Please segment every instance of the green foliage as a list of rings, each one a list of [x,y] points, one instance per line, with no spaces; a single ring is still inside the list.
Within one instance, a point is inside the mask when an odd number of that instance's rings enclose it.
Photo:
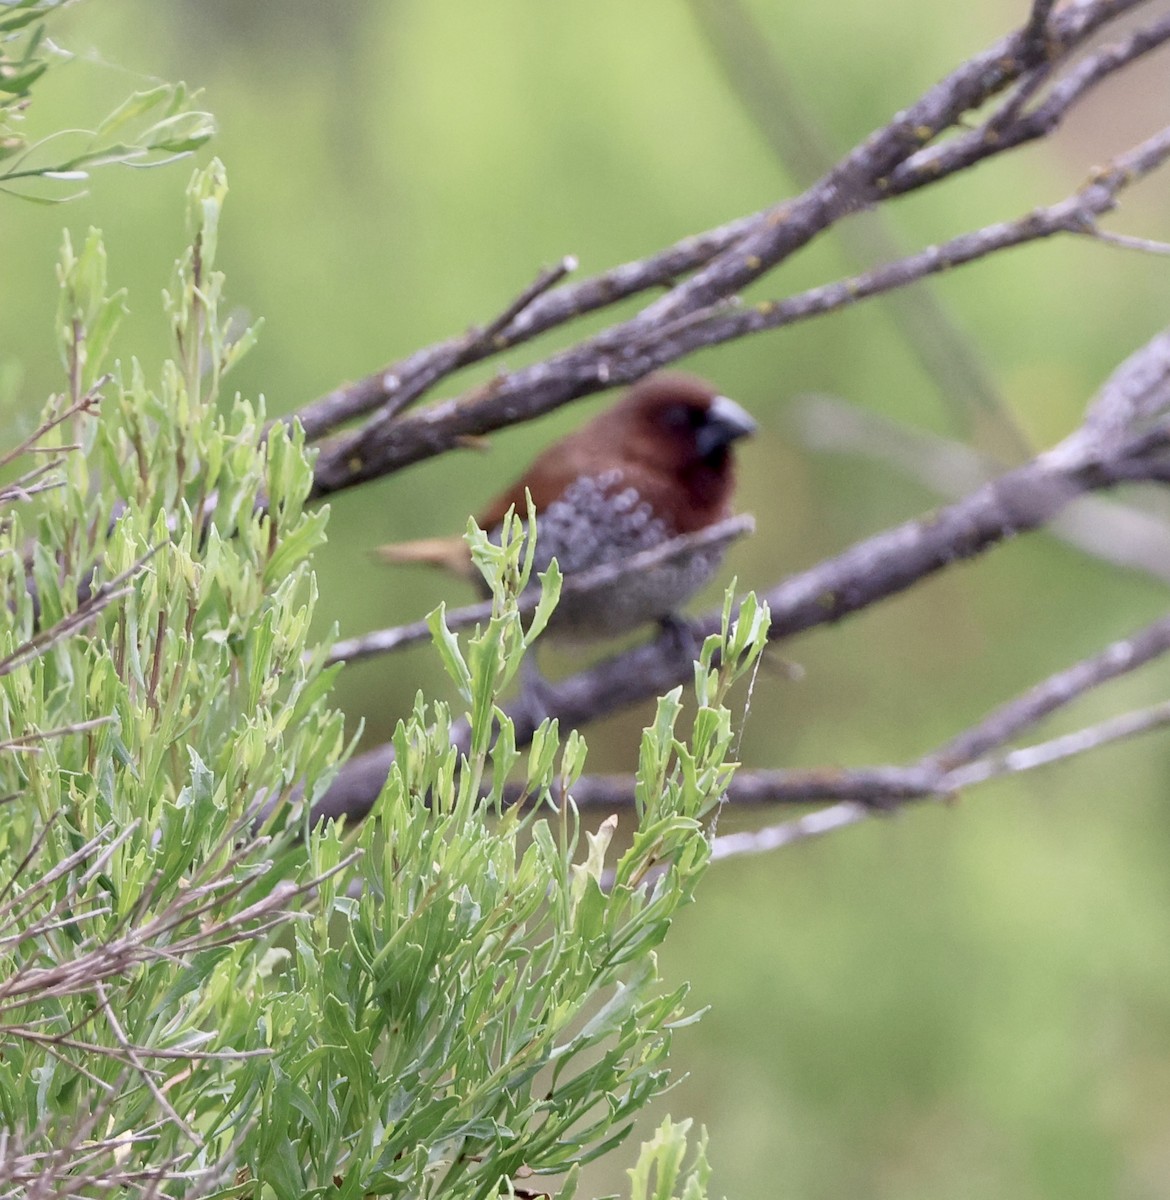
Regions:
[[[631,1180],[631,1200],[703,1200],[711,1172],[706,1156],[706,1135],[702,1133],[689,1170],[683,1175],[683,1162],[687,1148],[687,1137],[691,1124],[689,1120],[674,1123],[668,1116],[651,1140],[644,1144],[637,1164],[629,1173]]]
[[[234,356],[223,340],[215,304],[221,280],[212,272],[213,232],[224,191],[223,170],[215,163],[193,180],[188,199],[195,254],[179,263],[171,314],[184,363],[166,362],[153,384],[143,364],[107,362],[124,303],[108,291],[101,239],[92,231],[78,253],[67,237],[61,255],[59,337],[69,385],[52,401],[34,446],[37,461],[4,495],[0,570],[9,616],[0,631],[0,793],[10,797],[0,835],[4,1058],[0,1066],[0,1123],[29,1152],[87,1141],[108,1148],[106,1167],[219,1163],[231,1129],[247,1122],[237,1081],[268,1048],[252,1004],[266,974],[262,930],[286,918],[308,870],[291,838],[248,839],[248,811],[261,793],[276,796],[307,780],[310,796],[323,786],[342,749],[342,717],[321,704],[327,678],[303,655],[317,587],[307,557],[323,538],[325,513],[303,511],[312,476],[299,430],[279,427],[262,440],[263,409],[238,398],[220,410],[216,385]]]
[[[513,727],[496,703],[499,689],[517,668],[528,641],[514,602],[530,575],[532,540],[514,516],[500,547],[473,529],[472,551],[494,589],[495,613],[462,645],[435,614],[436,644],[468,711],[464,738],[446,704],[427,705],[421,696],[394,735],[395,757],[385,789],[359,834],[358,895],[346,898],[340,877],[323,885],[317,919],[298,927],[290,970],[297,984],[271,1004],[271,1025],[283,1066],[259,1092],[266,1123],[282,1133],[255,1145],[249,1168],[281,1198],[309,1195],[337,1176],[354,1195],[486,1197],[533,1174],[561,1177],[559,1196],[571,1195],[579,1166],[619,1144],[635,1116],[667,1083],[666,1059],[673,1031],[691,1019],[683,1007],[685,989],[662,991],[654,953],[706,867],[709,847],[702,819],[718,801],[730,774],[730,718],[715,696],[752,663],[763,642],[734,630],[705,646],[701,675],[711,683],[714,706],[701,702],[688,747],[678,738],[679,693],[663,698],[655,724],[645,732],[639,766],[640,818],[625,850],[611,852],[617,817],[586,831],[570,799],[586,755],[576,732],[560,744],[555,723],[542,724],[526,756],[516,749]],[[315,874],[333,870],[341,847],[312,839]],[[549,608],[556,577],[544,579],[543,609]]]
[[[91,129],[57,130],[37,137],[26,125],[32,98],[29,91],[52,67],[72,60],[72,56],[48,37],[49,21],[68,5],[68,0],[9,0],[0,11],[0,191],[10,191],[45,203],[69,198],[51,190],[30,190],[30,185],[84,182],[92,169],[114,163],[149,167],[169,162],[198,148],[209,139],[215,126],[209,114],[191,107],[196,100],[183,85],[160,84],[130,94]]]
[[[584,740],[546,721],[523,753],[498,700],[557,601],[556,565],[542,576],[540,607],[526,629],[516,604],[531,575],[534,539],[513,516],[500,546],[471,529],[472,554],[494,590],[493,616],[462,641],[434,614],[435,643],[467,715],[420,697],[395,732],[395,760],[377,806],[355,836],[307,827],[304,816],[344,755],[341,715],[326,706],[331,677],[307,637],[317,591],[310,556],[324,540],[325,509],[305,510],[312,472],[299,427],[265,430],[262,405],[221,394],[221,383],[254,335],[232,341],[218,312],[224,282],[213,266],[226,177],[217,162],[195,175],[187,196],[190,244],[164,297],[176,352],[156,374],[135,359],[110,361],[125,298],[110,288],[100,235],[62,245],[57,337],[67,385],[32,438],[5,461],[20,476],[0,490],[0,580],[10,617],[0,630],[0,794],[8,798],[0,834],[0,1124],[8,1138],[1,1194],[18,1195],[34,1178],[70,1175],[72,1194],[187,1192],[296,1199],[311,1195],[484,1197],[517,1190],[528,1176],[551,1176],[560,1196],[573,1194],[581,1165],[620,1144],[642,1107],[665,1088],[672,1032],[689,1021],[682,988],[663,989],[654,954],[708,863],[707,823],[734,769],[726,689],[756,661],[767,617],[751,603],[705,646],[696,672],[697,714],[685,738],[679,690],[663,698],[641,745],[636,824],[618,840],[616,816],[586,830],[570,798],[586,761]],[[673,1196],[685,1127],[666,1126],[644,1154],[633,1192]],[[682,1195],[701,1200],[707,1171],[701,1153]]]

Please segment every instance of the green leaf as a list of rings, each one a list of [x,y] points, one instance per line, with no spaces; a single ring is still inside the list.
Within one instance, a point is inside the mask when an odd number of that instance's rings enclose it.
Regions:
[[[470,703],[472,682],[470,671],[460,649],[457,639],[448,628],[445,621],[445,604],[441,605],[430,613],[426,619],[432,634],[433,642],[437,650],[444,669],[455,684],[461,696]]]

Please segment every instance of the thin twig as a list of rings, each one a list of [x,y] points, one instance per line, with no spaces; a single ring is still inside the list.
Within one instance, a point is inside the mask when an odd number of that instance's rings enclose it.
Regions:
[[[950,772],[946,780],[951,790],[957,791],[1006,775],[1029,771],[1080,755],[1117,741],[1124,740],[1163,728],[1170,723],[1170,701],[1117,715],[1090,726],[1043,742],[1011,750],[999,755],[981,759]]]
[[[0,488],[0,503],[9,503],[15,500],[25,500],[40,492],[61,486],[61,481],[44,478],[64,464],[65,456],[59,452],[62,447],[52,447],[53,458],[30,469],[18,478]],[[25,453],[33,453],[38,447],[30,447]]]
[[[1132,636],[1116,641],[1097,654],[1051,676],[1019,697],[996,709],[977,725],[954,738],[929,756],[928,763],[946,771],[970,763],[986,755],[1089,690],[1141,666],[1170,650],[1170,616],[1156,621]]]
[[[135,1046],[130,1041],[117,1017],[104,985],[99,981],[94,984],[94,989],[115,1039],[122,1048],[134,1071],[152,1095],[161,1109],[173,1123],[196,1147],[202,1149],[205,1144],[200,1134],[183,1119],[170,1103],[154,1079],[154,1074],[142,1061]]]
[[[1105,243],[1123,248],[1161,256],[1170,256],[1170,243],[1132,236],[1094,228],[1085,230],[1085,234]]]
[[[115,716],[103,716],[89,720],[78,722],[44,731],[29,732],[14,738],[0,742],[0,751],[19,749],[37,749],[34,743],[65,737],[76,733],[85,732],[116,721]]]
[[[698,532],[671,539],[654,548],[564,577],[561,590],[562,596],[576,596],[608,590],[633,576],[670,563],[698,551],[723,547],[755,530],[755,521],[745,514],[726,519]],[[434,634],[425,619],[387,629],[380,630],[335,643],[325,660],[325,665],[356,661],[396,651],[432,639]],[[448,611],[443,618],[446,626],[451,632],[472,627],[490,619],[494,610],[493,602],[489,600]],[[526,616],[534,611],[539,601],[539,590],[533,588],[519,600],[519,613]]]
[[[87,412],[100,401],[99,389],[109,381],[110,375],[100,378],[89,391],[74,403],[69,405],[56,415],[43,421],[26,439],[8,451],[0,455],[0,469],[31,450],[47,433],[75,415]],[[54,451],[60,448],[54,446]]]
[[[149,550],[124,572],[91,592],[73,611],[48,628],[42,630],[0,661],[0,676],[7,674],[28,661],[44,653],[54,645],[75,633],[97,618],[104,610],[131,592],[131,588],[124,586],[136,577],[162,548],[163,542]]]
[[[509,345],[507,330],[535,301],[577,268],[577,259],[567,256],[552,268],[545,269],[494,319],[482,329],[473,329],[449,347],[445,353],[436,356],[427,370],[415,372],[411,379],[404,383],[400,380],[393,396],[382,402],[376,419],[380,422],[388,422],[414,403],[428,390],[443,378],[491,353],[504,349]]]
[[[466,365],[498,353],[502,342],[508,347],[518,346],[545,331],[652,288],[664,286],[706,261],[735,240],[759,218],[759,214],[736,220],[703,234],[687,238],[646,259],[624,263],[588,280],[555,288],[534,298],[528,306],[514,315],[509,325],[496,333],[491,342],[481,342],[473,348],[464,349],[466,334],[424,349],[353,384],[339,388],[294,413],[312,439],[320,438],[348,421],[389,403],[398,404],[401,393],[419,388],[418,379],[431,378],[441,363],[463,350]]]
[[[1094,750],[1110,743],[1148,733],[1170,725],[1170,702],[1123,714],[1063,736],[975,762],[941,775],[928,790],[895,789],[888,799],[894,803],[933,798],[950,798],[958,791],[1002,776],[1026,772]],[[819,810],[754,831],[716,837],[712,844],[712,858],[714,862],[746,854],[765,853],[864,821],[880,810],[881,806],[849,799]],[[760,791],[767,788],[769,781],[765,778],[755,781]]]

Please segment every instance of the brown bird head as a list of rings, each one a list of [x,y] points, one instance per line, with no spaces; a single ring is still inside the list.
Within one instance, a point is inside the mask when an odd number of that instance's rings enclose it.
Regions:
[[[757,425],[744,409],[698,378],[676,373],[660,373],[647,378],[634,387],[616,407],[596,421],[599,432],[604,427],[620,447],[627,462],[673,482],[679,493],[680,510],[676,515],[676,532],[690,532],[728,514],[734,489],[733,442],[754,432]]]
[[[641,379],[617,404],[540,454],[523,477],[478,517],[482,527],[490,529],[499,524],[510,505],[524,513],[526,487],[538,512],[557,500],[575,480],[618,470],[625,486],[632,486],[678,534],[696,531],[728,515],[734,490],[733,442],[756,431],[756,423],[742,407],[725,397],[700,378],[680,373],[662,372]]]

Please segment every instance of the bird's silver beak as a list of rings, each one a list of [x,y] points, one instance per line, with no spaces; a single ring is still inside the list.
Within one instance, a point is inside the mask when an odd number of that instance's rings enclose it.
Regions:
[[[728,445],[739,438],[752,435],[757,429],[757,423],[743,407],[725,396],[717,394],[711,401],[707,410],[707,419],[703,426],[697,430],[697,446],[700,456],[704,457]]]

